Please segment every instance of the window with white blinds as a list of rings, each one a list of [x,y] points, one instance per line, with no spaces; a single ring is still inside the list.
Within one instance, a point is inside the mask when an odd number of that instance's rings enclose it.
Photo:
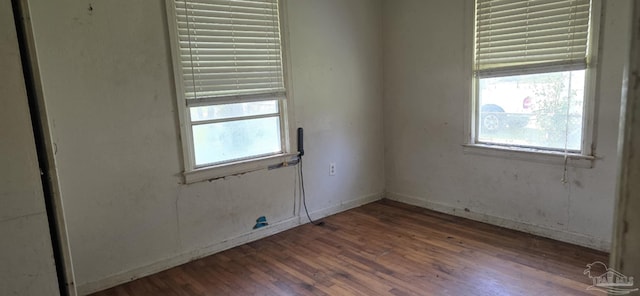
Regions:
[[[591,143],[593,105],[594,61],[596,48],[593,29],[598,27],[594,23],[594,16],[599,8],[599,0],[476,0],[473,42],[473,97],[472,144],[491,145],[498,147],[519,147],[529,151],[552,151],[556,153],[588,155]]]
[[[278,0],[175,0],[175,9],[177,21],[184,89],[186,99],[217,98],[231,96],[277,93],[285,91],[283,77]]]
[[[498,72],[502,69],[507,69],[517,67],[521,69],[554,66],[561,66],[565,68],[578,69],[586,69],[589,36],[590,0],[476,0],[475,40],[475,71],[479,75]]]
[[[196,172],[204,168],[216,168],[222,165],[235,164],[271,156],[281,155],[285,149],[285,107],[286,93],[284,79],[282,42],[278,0],[166,0],[171,33],[175,80],[181,120],[183,148],[187,172]]]

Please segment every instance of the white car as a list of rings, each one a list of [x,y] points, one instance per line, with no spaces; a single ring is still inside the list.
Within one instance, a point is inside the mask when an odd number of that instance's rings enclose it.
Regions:
[[[480,103],[480,115],[479,120],[480,128],[484,131],[490,132],[505,128],[522,128],[527,126],[533,114],[533,100],[531,96],[525,95],[515,95],[507,97],[495,94],[492,95],[489,91],[481,94]]]

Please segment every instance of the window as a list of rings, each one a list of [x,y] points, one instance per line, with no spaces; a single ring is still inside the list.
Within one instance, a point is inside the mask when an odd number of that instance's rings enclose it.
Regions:
[[[593,62],[593,8],[590,0],[476,0],[475,8],[474,61],[474,127],[473,140],[475,144],[493,145],[499,147],[511,147],[579,154],[588,154],[590,103],[590,79]]]
[[[284,112],[284,101],[286,97],[283,69],[278,0],[168,0],[168,10],[171,33],[178,102],[181,107],[182,130],[187,171],[216,166],[281,154],[285,151]]]

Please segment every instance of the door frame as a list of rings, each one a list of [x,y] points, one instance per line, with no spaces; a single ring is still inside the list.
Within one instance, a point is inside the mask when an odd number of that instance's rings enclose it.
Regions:
[[[51,136],[50,123],[46,109],[46,104],[44,99],[32,26],[28,0],[11,0],[16,27],[16,31],[21,55],[22,65],[36,147],[41,176],[43,190],[53,249],[61,295],[78,296],[76,288],[68,235],[55,160],[55,144]]]
[[[621,110],[621,121],[619,138],[618,171],[615,213],[615,220],[610,259],[610,266],[628,276],[640,277],[640,254],[636,251],[640,250],[640,182],[640,152],[640,101],[640,2],[632,1],[633,11],[629,57],[624,77]]]

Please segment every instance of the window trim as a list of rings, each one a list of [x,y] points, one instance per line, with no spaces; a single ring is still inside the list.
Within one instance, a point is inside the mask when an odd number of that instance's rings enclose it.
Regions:
[[[185,184],[189,184],[204,181],[211,181],[227,177],[266,169],[275,164],[287,163],[297,156],[297,153],[281,153],[279,154],[255,157],[250,159],[240,160],[228,163],[198,168],[188,171],[183,172],[183,175]]]
[[[479,102],[478,97],[479,78],[474,75],[475,47],[475,1],[465,1],[465,67],[467,75],[466,83],[468,96],[466,99],[465,136],[462,147],[465,154],[471,154],[546,163],[583,167],[593,167],[593,163],[596,159],[596,137],[598,92],[597,94],[598,71],[600,60],[599,56],[601,21],[603,11],[601,0],[591,0],[591,20],[588,39],[589,45],[587,55],[587,64],[585,68],[585,89],[582,143],[582,149],[579,153],[571,152],[558,152],[557,150],[484,143],[478,141],[479,130],[478,121]],[[520,70],[503,70],[500,76],[527,74],[541,71],[528,69]],[[562,69],[571,70],[573,67],[558,64],[545,68],[557,71]],[[571,160],[565,162],[565,158]]]
[[[181,74],[181,63],[178,57],[180,52],[178,44],[178,27],[172,24],[177,20],[174,2],[176,0],[165,0],[165,6],[167,18],[166,28],[169,32],[170,54],[174,83],[175,98],[178,116],[179,127],[178,131],[181,144],[183,184],[188,184],[222,178],[228,176],[266,169],[271,165],[288,161],[295,155],[290,136],[294,134],[293,126],[289,123],[294,122],[293,109],[293,91],[291,87],[292,83],[290,75],[291,71],[289,48],[289,34],[286,10],[286,0],[278,0],[280,27],[283,80],[286,91],[284,94],[280,93],[274,97],[267,94],[232,96],[222,99],[228,103],[232,102],[231,98],[248,97],[248,101],[277,100],[280,122],[280,130],[281,152],[269,155],[258,155],[243,159],[233,160],[229,162],[210,165],[199,166],[195,165],[195,158],[191,128],[192,124],[183,86],[183,78]],[[202,102],[191,102],[192,107],[198,105],[208,105],[205,98]]]

